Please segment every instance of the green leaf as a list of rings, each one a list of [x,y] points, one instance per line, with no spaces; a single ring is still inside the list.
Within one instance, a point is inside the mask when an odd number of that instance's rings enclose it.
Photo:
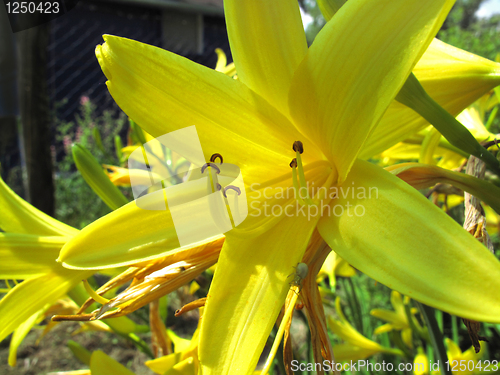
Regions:
[[[73,144],[72,149],[73,158],[78,169],[87,183],[98,196],[113,210],[114,210],[130,202],[128,200],[116,186],[111,182],[101,166],[88,150],[81,145],[77,144]]]
[[[500,165],[497,159],[482,146],[478,142],[466,127],[464,126],[445,110],[429,96],[413,73],[408,78],[404,85],[396,97],[397,101],[411,108],[418,113],[430,123],[454,146],[481,159],[491,168],[498,172],[500,169]]]

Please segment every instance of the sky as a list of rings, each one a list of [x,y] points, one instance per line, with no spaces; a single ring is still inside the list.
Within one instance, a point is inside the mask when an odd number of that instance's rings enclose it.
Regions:
[[[488,17],[492,15],[493,14],[500,13],[500,0],[488,0],[483,3],[479,9],[477,13],[478,18],[479,17]]]

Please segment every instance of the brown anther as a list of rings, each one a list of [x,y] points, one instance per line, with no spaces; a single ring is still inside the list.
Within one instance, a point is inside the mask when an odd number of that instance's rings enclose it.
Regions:
[[[241,194],[241,190],[237,187],[232,185],[229,185],[224,188],[223,193],[224,197],[228,198],[227,197],[226,192],[228,190],[233,190],[239,195]]]
[[[297,166],[297,159],[295,158],[294,157],[290,163],[290,167],[292,168],[296,168]]]
[[[216,164],[212,163],[207,163],[203,165],[201,169],[201,171],[202,175],[208,166],[209,168],[209,166],[215,169],[218,175],[219,173],[220,175],[220,169],[218,168]]]
[[[303,150],[303,145],[301,141],[295,141],[293,145],[293,151],[298,152],[301,154],[303,153],[304,149]]]
[[[217,182],[216,187],[218,191],[222,190],[222,186],[218,183]]]
[[[220,164],[224,163],[223,162],[223,158],[221,154],[217,153],[216,153],[212,155],[210,159],[210,162],[214,163],[217,158],[221,159],[220,160]]]

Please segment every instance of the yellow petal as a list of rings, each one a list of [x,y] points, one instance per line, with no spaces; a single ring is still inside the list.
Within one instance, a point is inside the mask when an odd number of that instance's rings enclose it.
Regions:
[[[62,248],[58,260],[66,267],[76,269],[94,269],[107,268],[126,265],[152,259],[172,252],[204,245],[215,242],[222,236],[201,239],[181,247],[177,231],[171,213],[167,208],[169,201],[165,205],[164,192],[161,190],[145,196],[122,207],[99,219],[86,227]],[[197,202],[201,196],[206,195],[206,185],[202,186],[195,184],[184,183],[172,187],[165,190],[178,189],[168,198],[176,199],[176,203]],[[185,210],[191,214],[181,217],[181,226],[177,225],[177,229],[182,230],[183,238],[199,237],[200,233],[207,233],[203,229],[189,223],[198,218],[197,223],[206,217],[207,211],[199,212],[199,217],[189,207]],[[163,204],[163,210],[159,209],[159,204]],[[180,209],[185,206],[179,204]]]
[[[224,3],[228,35],[232,53],[240,81],[259,94],[284,114],[288,114],[288,93],[291,80],[296,69],[306,54],[307,50],[307,44],[299,9],[297,1],[291,0],[256,1],[249,0],[226,0]]]
[[[317,36],[306,57],[297,70],[293,79],[289,97],[291,113],[299,129],[317,143],[323,152],[337,167],[340,181],[344,180],[361,147],[371,131],[378,122],[404,83],[415,64],[424,52],[444,20],[454,1],[450,0],[429,0],[391,1],[366,1],[348,1],[325,26]]]
[[[445,338],[448,350],[448,355],[451,359],[460,358],[462,354],[462,352],[460,348],[455,342],[448,338]]]
[[[2,210],[0,217],[0,229],[6,232],[10,232],[42,235],[55,236],[59,235],[64,236],[71,236],[79,232],[77,230],[43,213],[25,201],[16,194],[0,178],[0,206]]]
[[[14,288],[0,300],[0,341],[48,303],[53,303],[63,296],[75,286],[79,282],[93,275],[87,271],[78,271],[68,270],[58,265],[52,272],[42,276],[23,281]]]
[[[164,373],[164,375],[196,375],[196,370],[195,361],[193,357],[189,357],[177,363],[171,368]]]
[[[0,279],[23,279],[44,274],[50,272],[56,265],[56,261],[59,251],[69,239],[68,237],[52,236],[54,237],[24,234],[4,233],[0,233]]]
[[[344,321],[345,322],[335,321],[334,319],[330,319],[329,322],[330,327],[335,334],[345,341],[354,346],[360,348],[368,349],[374,353],[382,351],[382,346],[375,342],[365,337],[357,331],[348,322]],[[336,357],[337,353],[334,353]]]
[[[135,121],[150,134],[156,137],[175,130],[195,125],[204,151],[205,160],[209,160],[212,154],[219,153],[223,155],[225,162],[236,164],[241,168],[245,177],[258,177],[265,181],[267,176],[288,173],[290,160],[289,151],[294,141],[302,138],[287,119],[260,96],[238,81],[167,51],[127,39],[107,35],[103,37],[107,43],[96,47],[96,54],[100,64],[109,81],[107,83],[109,91],[119,106]],[[314,147],[308,147],[312,157],[318,154]]]
[[[411,328],[404,328],[401,332],[401,336],[402,340],[406,345],[407,347],[412,348],[413,348],[413,336]]]
[[[414,375],[424,375],[429,374],[429,361],[427,356],[423,352],[416,355],[413,362],[414,364],[414,369],[413,371]]]
[[[134,375],[134,373],[129,370],[125,367],[112,358],[107,355],[102,351],[98,350],[93,352],[91,358],[90,369],[92,375],[111,375],[109,374],[118,375]]]
[[[373,333],[376,335],[392,331],[394,328],[392,324],[385,324],[381,326],[380,326],[375,329]],[[373,315],[373,309],[370,313]]]
[[[12,336],[9,348],[9,354],[8,361],[9,365],[13,367],[16,366],[17,358],[17,350],[19,346],[22,342],[26,336],[36,323],[42,320],[43,316],[44,308],[35,313],[17,327]]]
[[[343,344],[338,344],[333,346],[333,349],[335,360],[339,362],[346,361],[353,361],[362,360],[381,352],[382,350],[378,349],[364,348],[355,346],[349,343],[345,343]]]
[[[438,103],[450,113],[455,116],[476,100],[496,86],[500,84],[500,64],[491,61],[449,45],[438,40],[435,38],[414,69],[413,72],[429,95]],[[363,148],[360,157],[367,158],[373,156],[422,129],[429,123],[412,110],[398,102],[394,101],[389,107],[379,124],[370,136]]]
[[[363,206],[357,212],[364,215],[348,215],[323,217],[317,226],[321,235],[334,250],[356,268],[389,287],[409,297],[456,315],[479,321],[500,322],[500,297],[496,291],[500,289],[500,263],[490,252],[442,211],[423,197],[420,193],[382,169],[367,162],[357,161],[344,185],[364,189],[364,196],[350,196],[333,201],[335,205]],[[376,187],[377,193],[368,198],[369,187]]]
[[[160,357],[153,360],[146,361],[145,364],[150,370],[158,374],[163,374],[167,371],[173,367],[178,363],[182,361],[183,352],[172,353],[172,354]]]
[[[482,142],[496,138],[495,135],[489,132],[484,125],[480,117],[479,113],[477,109],[473,107],[468,107],[457,116],[457,120],[461,122],[472,134],[478,141]]]
[[[393,311],[381,309],[372,309],[369,314],[378,318],[386,321],[392,323],[396,323],[399,321],[397,313]]]
[[[254,371],[266,341],[284,302],[294,268],[301,259],[314,229],[317,219],[313,217],[292,215],[292,217],[284,217],[273,227],[266,232],[256,237],[236,237],[232,231],[227,233],[225,243],[221,253],[213,281],[208,295],[200,333],[199,357],[204,375],[214,374],[218,375],[229,374],[248,374]],[[252,224],[253,218],[249,217],[242,226]]]

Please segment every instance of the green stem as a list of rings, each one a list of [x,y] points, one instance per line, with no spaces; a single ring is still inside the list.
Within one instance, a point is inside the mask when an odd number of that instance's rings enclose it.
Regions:
[[[485,125],[486,129],[488,129],[489,130],[496,116],[499,109],[499,108],[497,105],[492,111],[489,116],[487,121]]]
[[[348,280],[352,293],[352,294],[354,301],[354,305],[356,309],[356,316],[358,323],[358,331],[364,334],[361,306],[357,295],[355,286],[354,285],[351,277],[349,277]]]
[[[428,328],[430,339],[434,350],[435,356],[440,365],[439,367],[442,375],[452,375],[451,371],[445,364],[448,360],[446,351],[444,346],[442,334],[438,326],[435,316],[435,309],[432,308],[419,302],[415,301],[423,317],[425,323]]]
[[[138,348],[152,359],[155,359],[155,357],[148,345],[134,333],[127,334],[123,334],[116,331],[114,331],[116,334],[133,342]]]
[[[451,316],[452,320],[452,337],[453,341],[457,343],[459,342],[458,323],[458,318],[455,316]]]

